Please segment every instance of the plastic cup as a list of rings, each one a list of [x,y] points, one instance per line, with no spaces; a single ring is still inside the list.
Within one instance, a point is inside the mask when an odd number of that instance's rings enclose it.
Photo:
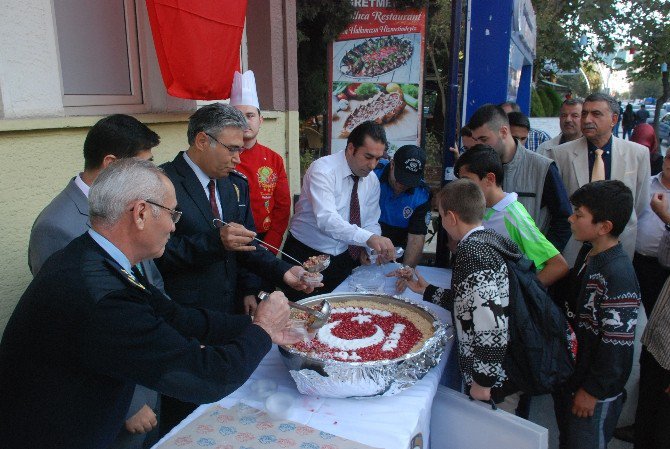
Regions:
[[[275,381],[267,379],[259,379],[251,384],[251,389],[252,395],[255,399],[260,400],[264,400],[273,394],[277,392],[278,385]]]
[[[288,413],[295,401],[291,394],[281,392],[277,392],[267,397],[265,401],[265,406],[266,410],[270,416],[276,419],[280,418],[284,418],[288,416]]]

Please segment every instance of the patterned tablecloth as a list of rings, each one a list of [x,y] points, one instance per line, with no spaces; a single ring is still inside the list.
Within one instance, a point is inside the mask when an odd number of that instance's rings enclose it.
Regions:
[[[242,449],[260,447],[291,447],[299,449],[341,449],[369,447],[391,449],[428,448],[431,405],[454,340],[450,340],[438,366],[432,369],[416,384],[394,396],[362,399],[339,399],[300,395],[276,347],[271,350],[246,383],[236,391],[215,404],[224,408],[215,408],[211,405],[203,405],[198,408],[155,445],[154,449],[210,447],[220,449]],[[278,391],[293,397],[293,406],[277,421],[271,421],[261,414],[265,407],[264,401],[257,398],[253,390],[254,384],[261,379],[271,380],[278,385]],[[242,432],[235,428],[235,434],[224,442],[220,442],[222,424],[219,420],[226,412],[240,418],[239,410],[248,410],[248,406],[259,410],[250,414],[257,421],[247,424]],[[430,267],[419,267],[419,271],[430,283],[440,286],[449,286],[451,275],[449,270]],[[280,444],[282,423],[292,425],[297,429],[311,429],[311,434],[319,437],[309,441],[300,441],[292,436]],[[421,301],[418,295],[405,291],[402,296],[421,303],[434,311],[445,322],[451,323],[451,315],[440,307]],[[258,428],[258,422],[271,422],[276,433],[266,433],[268,429]],[[347,279],[335,290],[335,294],[350,291],[349,283]],[[393,294],[393,278],[389,278],[384,290]],[[351,441],[324,439],[321,435],[340,437]],[[242,433],[246,436],[238,436],[247,441],[239,441],[235,436]],[[198,429],[200,425],[213,427],[201,427],[201,434]],[[288,439],[294,442],[293,446],[289,445]],[[235,413],[224,411],[232,408]],[[217,410],[219,415],[210,415]]]

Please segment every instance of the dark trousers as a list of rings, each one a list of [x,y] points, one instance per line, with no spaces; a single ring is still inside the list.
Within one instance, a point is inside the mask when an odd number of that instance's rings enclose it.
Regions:
[[[664,390],[670,386],[670,372],[659,365],[651,353],[643,346],[640,359],[640,388],[635,420],[635,449],[649,449],[670,448],[670,397]]]
[[[308,297],[331,292],[349,276],[355,267],[359,265],[359,261],[354,261],[347,251],[341,254],[336,256],[331,255],[330,264],[328,268],[322,272],[324,277],[322,282],[325,286],[315,289],[311,294],[307,294],[290,289],[286,289],[285,293],[289,300],[296,301]],[[283,251],[301,261],[306,261],[309,257],[323,254],[315,250],[299,241],[289,233],[284,246]],[[295,262],[282,255],[282,259],[289,263],[295,264]]]
[[[665,282],[670,274],[670,270],[665,268],[660,265],[656,257],[644,256],[636,252],[633,259],[633,266],[640,286],[641,294],[641,299],[644,306],[647,317],[651,316],[651,313],[662,288]]]
[[[554,401],[554,407],[559,433],[559,449],[597,449],[606,448],[608,443],[611,439],[617,422],[622,410],[625,393],[609,402],[597,401],[593,416],[585,418],[579,418],[571,412],[573,397],[572,392],[564,388],[552,394]]]

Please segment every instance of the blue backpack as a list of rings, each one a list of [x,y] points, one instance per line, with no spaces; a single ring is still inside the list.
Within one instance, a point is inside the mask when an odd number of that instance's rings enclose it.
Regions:
[[[507,350],[503,365],[509,380],[513,386],[525,393],[532,395],[546,394],[551,392],[558,386],[566,382],[573,374],[576,357],[576,337],[563,312],[554,302],[536,276],[534,263],[523,257],[517,261],[506,258],[509,275],[509,338]]]

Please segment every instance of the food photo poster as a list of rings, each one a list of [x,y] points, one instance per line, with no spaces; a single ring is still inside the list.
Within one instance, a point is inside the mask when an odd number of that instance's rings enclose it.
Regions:
[[[346,148],[347,137],[356,126],[364,121],[371,120],[383,125],[389,142],[389,157],[401,146],[408,144],[420,144],[420,130],[422,114],[422,87],[424,58],[426,9],[398,10],[382,6],[358,8],[352,21],[342,34],[329,46],[330,78],[330,93],[328,123],[330,130],[330,152],[335,153]]]

